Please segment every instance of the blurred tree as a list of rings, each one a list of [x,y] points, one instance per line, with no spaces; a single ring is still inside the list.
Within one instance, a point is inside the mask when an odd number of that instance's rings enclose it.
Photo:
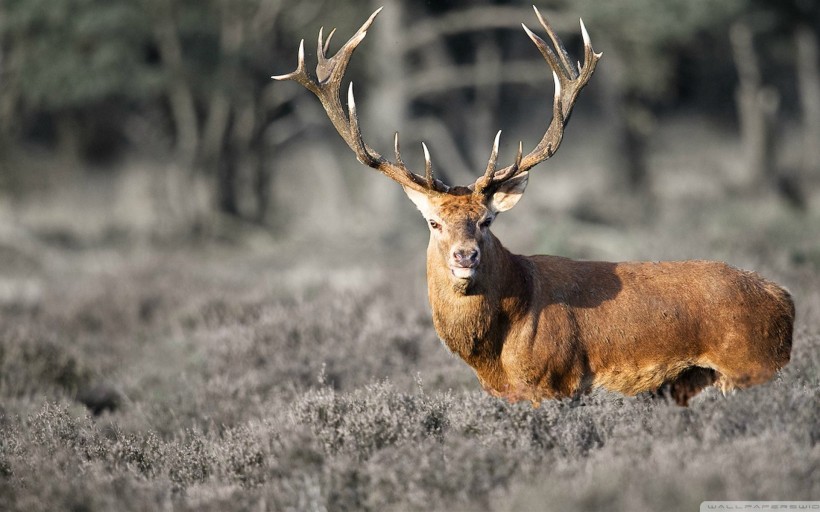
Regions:
[[[820,40],[820,17],[815,9],[814,22],[803,22],[799,24],[795,32],[797,78],[798,90],[800,99],[804,137],[803,147],[805,151],[802,163],[804,172],[820,174],[820,144],[816,144],[820,139]]]
[[[2,0],[0,27],[0,74],[0,137],[38,140],[56,146],[64,161],[77,163],[99,151],[110,152],[117,142],[130,141],[143,154],[157,154],[157,141],[171,140],[172,156],[160,178],[165,197],[156,198],[164,216],[177,225],[205,222],[212,211],[261,221],[266,215],[270,168],[265,164],[266,130],[271,120],[288,113],[289,96],[271,91],[269,78],[272,62],[292,63],[291,43],[321,11],[326,2],[313,2],[296,5],[280,0]],[[140,118],[141,129],[134,139],[129,118]]]
[[[247,41],[259,35],[256,30],[271,30],[255,15],[261,15],[269,23],[273,22],[281,7],[281,3],[261,2],[252,0],[231,2],[212,0],[206,2],[178,0],[141,0],[146,16],[152,20],[154,41],[167,79],[164,91],[169,105],[174,132],[174,162],[167,170],[176,184],[171,190],[173,195],[171,199],[186,222],[203,223],[214,209],[230,215],[240,216],[236,186],[235,158],[231,137],[247,123],[251,123],[250,130],[243,131],[244,139],[251,137],[257,119],[252,111],[250,118],[241,118],[243,108],[255,102],[259,79],[249,78],[242,67],[242,50]],[[249,151],[248,142],[242,140],[242,151]]]
[[[787,0],[775,3],[761,0],[748,0],[742,16],[735,24],[732,38],[739,78],[738,109],[752,184],[758,187],[772,187],[793,206],[803,210],[808,204],[799,181],[809,175],[820,173],[820,100],[820,46],[817,41],[820,30],[820,4],[807,0]],[[781,90],[796,86],[796,105],[792,105],[799,113],[799,129],[802,139],[798,169],[786,169],[778,165],[776,155],[782,126],[778,125],[779,98],[792,98],[791,90],[782,95]],[[785,74],[789,80],[781,79]]]
[[[760,187],[774,172],[775,164],[774,152],[777,126],[776,127],[777,114],[780,107],[780,95],[775,87],[765,84],[758,53],[755,47],[753,33],[748,23],[744,21],[737,21],[731,27],[730,36],[738,78],[736,97],[738,116],[745,160],[749,175],[748,179],[750,183]]]
[[[682,52],[712,31],[724,29],[727,21],[737,14],[743,6],[742,0],[730,0],[719,2],[708,0],[672,0],[661,2],[650,0],[623,0],[616,2],[597,2],[593,0],[572,3],[574,9],[582,10],[587,13],[589,24],[596,26],[596,34],[600,32],[598,47],[609,49],[606,66],[611,70],[613,81],[605,88],[610,118],[619,140],[615,153],[620,158],[628,189],[648,195],[649,178],[645,157],[647,140],[653,131],[658,106],[674,97],[677,89],[679,65]]]
[[[57,144],[66,160],[77,160],[84,151],[108,151],[107,147],[90,147],[92,142],[101,140],[83,136],[87,131],[105,132],[109,127],[111,109],[128,109],[129,102],[155,99],[160,91],[161,77],[156,66],[145,56],[148,43],[147,21],[133,3],[126,0],[4,0],[0,36],[3,42],[3,79],[0,85],[0,130],[7,134],[31,129],[33,124],[46,124],[54,133]]]
[[[313,36],[321,23],[340,27],[339,40],[350,34],[380,2],[363,0],[297,2],[289,0],[0,0],[0,139],[34,140],[55,146],[65,161],[75,161],[126,147],[163,163],[156,201],[173,225],[211,223],[214,212],[253,221],[269,222],[275,169],[271,163],[278,147],[313,125],[329,132],[326,120],[302,90],[269,81],[270,74],[293,68],[297,40]],[[409,147],[415,137],[433,140],[434,160],[451,182],[467,182],[483,164],[494,131],[501,126],[543,122],[530,115],[525,101],[515,102],[523,92],[541,98],[551,80],[543,62],[520,31],[520,22],[535,23],[529,4],[505,0],[429,2],[390,0],[369,38],[368,57],[353,59],[350,77],[365,77],[368,84],[360,89],[364,130],[371,129],[376,146],[389,146],[393,128],[407,133]],[[618,140],[614,155],[622,160],[625,190],[649,192],[645,152],[656,114],[679,93],[680,63],[686,54],[700,52],[743,11],[753,40],[763,37],[778,44],[751,46],[760,68],[760,86],[782,87],[783,83],[767,83],[771,68],[788,61],[799,78],[797,86],[804,137],[804,169],[817,169],[820,160],[820,84],[817,61],[818,11],[815,1],[711,0],[624,0],[612,2],[552,0],[539,5],[571,47],[578,48],[577,16],[582,14],[593,31],[596,48],[608,54],[599,72],[612,74],[602,90]],[[305,46],[310,68],[316,60],[311,43]],[[708,88],[711,77],[700,76],[697,87]],[[538,91],[522,88],[520,84],[535,84]],[[795,57],[783,58],[783,46]],[[366,180],[364,172],[352,179]]]
[[[277,0],[140,0],[146,15],[152,21],[154,39],[167,82],[165,90],[175,134],[174,141],[175,162],[170,170],[177,184],[172,187],[173,203],[184,206],[179,209],[186,223],[202,224],[215,211],[238,218],[264,223],[269,214],[271,173],[266,156],[273,145],[283,142],[272,127],[273,122],[284,115],[292,126],[301,126],[301,122],[288,115],[294,95],[276,87],[269,77],[274,69],[285,69],[293,65],[293,43],[314,25],[328,3],[323,1],[296,4]],[[340,11],[353,18],[359,2],[352,0]]]

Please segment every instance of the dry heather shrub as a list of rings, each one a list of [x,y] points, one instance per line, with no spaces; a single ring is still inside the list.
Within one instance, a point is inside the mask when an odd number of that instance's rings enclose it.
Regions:
[[[344,452],[363,460],[388,446],[432,440],[441,441],[449,426],[449,421],[445,411],[450,400],[449,395],[430,397],[423,394],[413,395],[396,392],[388,382],[371,384],[347,394],[338,393],[331,388],[325,387],[307,392],[296,401],[291,413],[292,421],[310,428],[327,452],[332,455]]]
[[[41,392],[49,396],[58,396],[62,394],[73,394],[88,385],[93,373],[88,366],[84,355],[78,348],[62,339],[55,333],[35,324],[13,326],[8,324],[3,324],[0,328],[0,394],[5,397],[22,397]]]
[[[796,296],[799,310],[792,361],[773,382],[725,397],[711,389],[694,400],[690,409],[680,409],[661,400],[597,393],[572,401],[545,401],[539,409],[498,400],[481,393],[472,374],[436,340],[417,277],[371,277],[353,286],[349,275],[304,284],[308,271],[292,278],[288,268],[272,268],[269,260],[207,266],[180,256],[125,265],[116,281],[89,279],[89,274],[55,276],[34,310],[0,310],[0,508],[11,510],[281,510],[521,510],[550,504],[570,510],[694,510],[701,499],[810,499],[820,494],[816,475],[820,462],[820,328],[820,279],[801,271],[781,270]],[[74,399],[78,390],[110,380],[124,393],[122,407],[92,419]]]

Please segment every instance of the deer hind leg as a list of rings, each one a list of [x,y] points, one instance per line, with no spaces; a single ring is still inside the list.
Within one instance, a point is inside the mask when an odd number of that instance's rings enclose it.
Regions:
[[[688,406],[688,402],[701,391],[705,388],[714,383],[720,378],[720,374],[713,369],[695,366],[692,366],[685,369],[673,378],[664,382],[659,388],[651,392],[651,396],[667,400],[673,400],[677,405],[685,407]]]
[[[694,366],[683,371],[674,379],[667,383],[669,396],[680,406],[687,406],[690,399],[697,395],[700,391],[716,382],[719,378],[717,373],[714,369]]]

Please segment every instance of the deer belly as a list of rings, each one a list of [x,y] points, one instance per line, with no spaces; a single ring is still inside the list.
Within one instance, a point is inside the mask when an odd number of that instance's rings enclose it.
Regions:
[[[673,379],[693,364],[691,361],[679,360],[656,363],[615,365],[599,369],[593,372],[593,386],[630,395],[648,391],[654,391],[661,387],[664,383]]]

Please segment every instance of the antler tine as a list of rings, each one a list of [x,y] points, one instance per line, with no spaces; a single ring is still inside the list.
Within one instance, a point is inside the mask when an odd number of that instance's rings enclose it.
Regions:
[[[498,154],[499,147],[500,137],[502,130],[499,130],[496,135],[494,141],[491,153],[485,173],[485,178],[491,178],[496,170],[496,166]]]
[[[328,35],[327,38],[324,43],[323,52],[325,54],[326,54],[329,48],[330,42],[332,38],[336,31],[336,27],[335,29],[334,27]]]
[[[356,154],[358,160],[362,163],[369,166],[374,167],[378,165],[378,160],[371,155],[363,140],[358,121],[358,118],[353,91],[353,82],[350,82],[348,90],[348,104],[350,131],[354,145],[353,149]]]
[[[281,81],[288,80],[293,80],[305,87],[315,94],[319,95],[319,90],[317,85],[308,75],[305,68],[304,51],[304,39],[302,39],[299,46],[298,55],[297,66],[296,70],[290,73],[281,75],[275,75],[270,78]]]
[[[326,69],[328,66],[326,55],[329,48],[330,42],[332,38],[335,33],[336,29],[334,27],[328,35],[326,41],[325,39],[323,43],[323,27],[320,27],[318,38],[317,49],[317,56],[318,60],[317,73],[319,68]]]
[[[399,132],[395,132],[394,139],[394,151],[397,165],[403,166],[404,164],[401,157],[400,151],[399,136]]]
[[[494,181],[498,183],[502,183],[507,180],[519,174],[523,153],[523,143],[519,141],[516,158],[513,165],[509,166],[505,168],[498,174],[494,177]]]
[[[501,130],[499,130],[496,134],[487,166],[484,175],[475,182],[473,186],[473,190],[477,194],[483,193],[484,191],[493,181],[496,170],[497,159],[498,155]]]
[[[583,74],[587,68],[589,66],[587,73],[590,75],[593,73],[598,60],[602,57],[603,52],[594,52],[591,44],[591,40],[584,23],[583,19],[579,18],[579,22],[582,34],[584,45],[584,65],[582,66],[578,62],[579,74]],[[592,65],[589,65],[591,61]]]
[[[475,193],[491,194],[498,185],[511,178],[527,171],[539,163],[551,157],[557,150],[562,140],[565,128],[579,93],[589,81],[602,54],[594,52],[585,25],[580,21],[582,35],[584,42],[584,64],[578,66],[577,72],[571,64],[571,60],[560,39],[536,7],[535,12],[541,24],[548,34],[558,54],[542,39],[522,24],[525,31],[536,46],[552,70],[555,87],[553,106],[553,117],[542,139],[530,153],[522,157],[520,148],[515,161],[512,165],[498,171],[490,171],[488,166],[488,172],[474,184]],[[494,168],[494,155],[491,155],[491,163]]]
[[[574,68],[571,62],[571,60],[562,42],[553,29],[551,25],[542,15],[536,6],[532,6],[541,25],[547,33],[553,44],[563,65],[562,69],[569,79],[574,79],[578,77],[578,73]],[[581,30],[585,33],[585,29]]]
[[[433,173],[432,164],[430,154],[426,145],[423,141],[421,144],[423,149],[425,161],[425,179],[427,186],[431,189],[435,187],[435,181]]]
[[[351,57],[356,48],[366,36],[367,31],[377,16],[384,7],[377,9],[331,59],[320,58],[316,69],[317,77],[320,83],[341,81]],[[320,31],[320,47],[321,45],[321,29]],[[322,53],[327,50],[323,49]]]
[[[571,79],[564,70],[563,72],[562,66],[559,62],[557,57],[552,49],[547,44],[544,40],[534,33],[522,22],[522,26],[527,34],[533,42],[552,69],[561,71],[561,75]]]
[[[398,133],[395,141],[396,163],[390,162],[366,144],[362,138],[353,91],[353,86],[351,82],[348,91],[348,110],[346,114],[341,104],[340,93],[341,83],[352,54],[365,37],[369,28],[382,8],[374,12],[332,58],[326,56],[335,29],[328,34],[327,39],[323,38],[323,27],[319,32],[317,44],[317,58],[316,79],[311,78],[306,71],[304,59],[304,39],[300,44],[297,69],[291,73],[271,77],[278,80],[293,80],[307,88],[318,97],[334,127],[353,151],[359,161],[378,170],[403,186],[425,192],[446,192],[449,188],[433,177],[429,153],[425,147],[426,169],[425,178],[410,171],[401,160],[398,145]]]
[[[523,148],[523,143],[524,142],[520,141],[519,142],[516,159],[512,168],[516,171],[520,168],[521,160],[522,162]]]

